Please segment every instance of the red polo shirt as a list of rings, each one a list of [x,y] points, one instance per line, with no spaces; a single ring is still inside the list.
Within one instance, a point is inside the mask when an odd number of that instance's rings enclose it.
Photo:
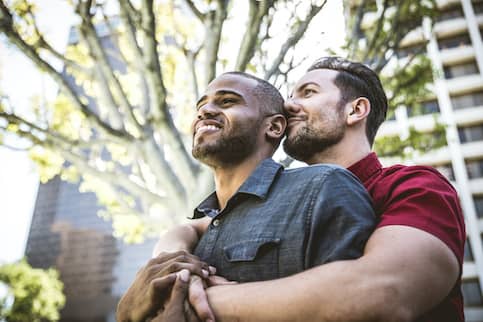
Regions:
[[[464,253],[464,244],[466,237],[464,219],[456,191],[446,178],[433,168],[425,166],[407,166],[399,165],[383,168],[374,152],[367,156],[351,166],[349,170],[357,176],[371,195],[376,215],[380,218],[377,228],[389,225],[401,225],[410,226],[428,232],[443,241],[455,254],[460,264],[460,276]],[[418,320],[420,322],[464,321],[463,304],[460,278],[457,283],[443,302]]]

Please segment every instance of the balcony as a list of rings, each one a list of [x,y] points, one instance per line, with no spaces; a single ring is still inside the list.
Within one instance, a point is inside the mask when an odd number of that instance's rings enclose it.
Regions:
[[[444,74],[446,79],[450,79],[467,76],[480,74],[479,73],[478,66],[477,67],[476,61],[472,60],[466,62],[444,66]]]
[[[457,6],[453,6],[445,8],[440,10],[440,14],[436,17],[436,22],[440,22],[444,21],[451,20],[458,18],[464,18],[464,13],[460,4],[455,5]]]
[[[455,48],[466,46],[472,46],[471,41],[469,36],[467,32],[463,33],[462,33],[443,38],[438,39],[438,46],[440,50],[443,50]]]
[[[483,141],[483,124],[476,124],[478,125],[474,125],[465,127],[460,127],[458,128],[458,132],[461,144],[462,143],[464,143],[478,141]]]
[[[468,177],[470,179],[472,179],[483,178],[483,159],[479,159],[481,160],[467,160],[465,161]]]
[[[483,90],[480,90],[476,92],[466,93],[467,94],[453,95],[451,97],[451,103],[454,111],[455,110],[464,109],[476,107],[483,106]],[[448,83],[448,87],[450,87],[449,85]],[[453,88],[454,90],[454,85]]]

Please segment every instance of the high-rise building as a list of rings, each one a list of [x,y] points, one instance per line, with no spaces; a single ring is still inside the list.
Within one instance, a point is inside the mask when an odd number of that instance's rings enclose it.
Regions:
[[[397,109],[394,117],[383,124],[378,135],[383,136],[393,136],[408,132],[411,126],[429,136],[435,125],[435,115],[446,128],[446,137],[448,144],[443,148],[432,151],[426,151],[410,160],[410,164],[421,164],[434,166],[450,180],[458,191],[465,217],[467,236],[463,273],[463,282],[462,287],[465,304],[466,321],[483,321],[483,257],[482,244],[483,222],[483,46],[482,42],[483,28],[483,0],[437,0],[439,11],[434,26],[423,21],[422,25],[409,33],[403,40],[403,49],[397,54],[400,60],[406,59],[416,52],[423,50],[432,62],[436,77],[431,87],[432,97],[426,98],[419,109],[408,106],[402,106]],[[377,12],[366,12],[364,18],[369,23],[377,16]],[[349,1],[345,11],[350,14],[351,6],[359,1]]]
[[[26,254],[29,262],[35,267],[47,268],[54,267],[59,270],[67,301],[65,307],[61,312],[61,321],[70,322],[115,322],[114,314],[117,302],[133,280],[136,273],[151,255],[155,240],[149,240],[139,245],[128,245],[113,237],[111,224],[97,216],[98,208],[95,195],[91,193],[79,193],[78,186],[62,181],[57,177],[47,183],[40,185],[27,243]]]

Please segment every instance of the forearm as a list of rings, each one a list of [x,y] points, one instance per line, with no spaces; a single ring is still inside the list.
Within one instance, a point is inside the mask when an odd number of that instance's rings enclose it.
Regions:
[[[335,262],[319,266],[307,271],[285,278],[271,281],[219,287],[208,289],[209,303],[220,321],[391,321],[412,321],[438,304],[447,296],[458,278],[458,263],[455,256],[447,246],[435,237],[417,229],[403,226],[390,226],[377,229],[368,242],[363,256],[355,260]]]
[[[197,244],[201,236],[205,231],[211,220],[209,217],[193,220],[186,224],[180,225],[173,228],[161,236],[156,245],[153,251],[153,257],[155,257],[162,252],[171,252],[183,250],[191,253]]]
[[[178,226],[167,232],[161,236],[156,245],[153,252],[153,257],[158,255],[162,252],[170,252],[182,250],[186,251],[191,253],[193,249],[196,245],[199,239],[199,237],[195,229],[190,225],[187,224]]]
[[[381,279],[379,286],[373,279],[371,284],[363,282],[367,275],[353,272],[357,269],[357,261],[345,261],[323,265],[287,278],[263,282],[250,283],[209,288],[208,293],[209,301],[218,321],[227,322],[236,321],[240,322],[247,321],[367,321],[387,321],[386,311],[392,309],[394,316],[398,316],[397,308],[391,308],[387,300],[392,295]],[[368,293],[372,290],[377,290],[372,294]]]

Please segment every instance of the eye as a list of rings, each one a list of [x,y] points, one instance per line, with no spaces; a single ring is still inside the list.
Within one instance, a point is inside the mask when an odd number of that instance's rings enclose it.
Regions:
[[[231,105],[236,103],[238,101],[234,98],[226,97],[228,98],[224,98],[221,100],[221,104],[224,105]]]
[[[309,96],[315,93],[317,92],[314,89],[310,88],[305,88],[303,91],[304,98],[305,97]]]

